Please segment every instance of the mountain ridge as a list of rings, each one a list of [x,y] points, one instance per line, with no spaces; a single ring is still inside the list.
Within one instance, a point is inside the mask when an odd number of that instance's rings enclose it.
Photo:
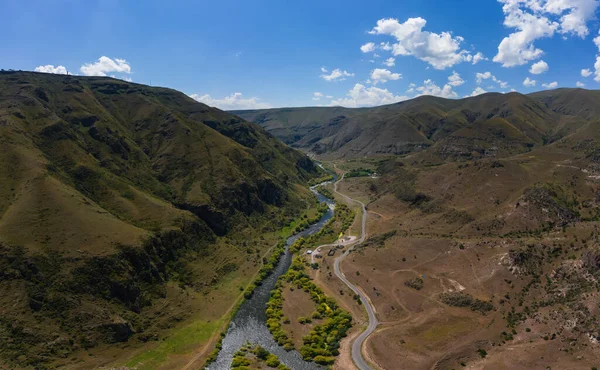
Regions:
[[[448,99],[431,96],[422,96],[409,100],[388,105],[366,108],[332,108],[328,113],[327,108],[286,108],[282,110],[295,112],[295,116],[288,115],[283,120],[279,109],[248,111],[232,111],[232,113],[251,120],[260,116],[261,120],[257,122],[278,137],[288,140],[288,144],[306,151],[335,158],[349,158],[366,155],[389,154],[406,154],[421,151],[443,140],[447,140],[451,134],[476,123],[496,117],[501,117],[532,141],[535,147],[556,140],[572,132],[594,116],[594,107],[600,93],[592,90],[563,88],[524,95],[516,92],[506,93],[490,93],[459,99]],[[311,109],[318,109],[323,121],[312,119],[310,129],[298,130],[299,122],[312,113]],[[564,108],[565,105],[575,101],[582,106],[577,108]],[[295,141],[290,139],[289,132],[295,132]],[[584,95],[587,99],[582,104],[579,95]],[[513,150],[508,154],[516,154],[520,150]],[[336,116],[340,111],[344,114]]]

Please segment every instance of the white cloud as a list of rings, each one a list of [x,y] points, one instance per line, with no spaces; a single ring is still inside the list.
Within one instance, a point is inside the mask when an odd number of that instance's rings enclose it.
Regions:
[[[327,95],[326,97],[327,99],[331,99],[334,97],[330,95]]]
[[[594,79],[596,82],[600,82],[600,56],[597,56],[596,59],[594,66]]]
[[[43,66],[40,66],[36,67],[34,71],[39,72],[57,74],[67,74],[67,71],[65,67],[60,65],[55,67],[54,65],[47,65]]]
[[[541,60],[539,62],[532,64],[532,65],[529,71],[532,74],[541,74],[549,70],[549,66],[548,65],[545,61]]]
[[[363,53],[367,53],[372,52],[376,50],[376,46],[375,45],[372,41],[361,46],[360,48]]]
[[[596,55],[596,60],[594,66],[594,79],[596,82],[600,82],[600,55]],[[593,39],[593,40],[600,52],[600,35]],[[591,74],[591,73],[589,69],[585,69],[581,71],[582,76],[587,77]],[[585,73],[586,75],[583,74]]]
[[[480,87],[476,87],[474,91],[469,95],[465,96],[468,97],[472,97],[477,96],[482,94],[487,93],[487,91]]]
[[[129,64],[126,60],[122,59],[116,58],[114,60],[105,56],[101,56],[95,63],[87,63],[81,66],[80,70],[83,75],[90,76],[106,76],[106,74],[112,72],[124,73],[131,74],[131,68]]]
[[[330,74],[326,74],[328,70],[324,70],[324,68],[322,68],[322,72],[325,74],[320,75],[321,78],[325,80],[330,82],[333,81],[341,81],[345,80],[345,77],[353,77],[355,73],[350,73],[344,70],[343,71],[339,69],[334,69]]]
[[[452,86],[450,84],[446,84],[442,87],[440,87],[434,83],[431,79],[427,79],[429,80],[425,80],[423,85],[415,88],[419,92],[418,96],[429,95],[447,98],[456,98],[458,97],[457,93],[452,90]]]
[[[523,81],[523,85],[527,87],[531,87],[536,86],[536,80],[533,80],[528,77]]]
[[[391,57],[385,60],[384,65],[389,66],[387,67],[391,67],[395,66],[395,58]]]
[[[596,9],[599,4],[597,0],[547,0],[544,7],[544,10],[552,14],[561,17],[558,21],[560,24],[559,32],[562,34],[569,34],[576,35],[583,38],[589,33],[586,22],[594,18]]]
[[[127,76],[121,77],[119,77],[114,75],[110,75],[111,78],[119,79],[127,82],[133,82],[132,78],[126,77]]]
[[[472,60],[472,64],[475,65],[479,62],[485,60],[489,60],[480,52],[479,52],[474,55]]]
[[[330,105],[334,106],[357,107],[390,104],[409,99],[409,96],[396,96],[388,90],[375,87],[370,87],[368,88],[361,84],[356,84],[348,93],[345,98],[343,98],[331,101]]]
[[[586,77],[586,78],[590,76],[592,73],[593,72],[589,69],[582,69],[581,71],[581,75],[582,77]]]
[[[549,89],[554,89],[558,86],[558,82],[555,81],[550,83],[544,84],[542,84],[542,87]]]
[[[502,88],[506,88],[508,87],[508,83],[504,81],[498,79],[488,71],[487,72],[481,73],[476,73],[476,77],[478,85],[479,84],[481,84],[483,80],[491,79],[491,80],[495,82]]]
[[[371,82],[372,80],[373,85],[375,85],[379,83],[384,83],[391,80],[398,80],[402,78],[401,74],[397,73],[394,73],[386,69],[375,68],[371,73],[370,78]]]
[[[315,92],[314,91],[312,100],[318,101],[319,100],[323,97],[324,97],[324,94],[323,94],[319,92]]]
[[[414,83],[410,83],[409,85],[409,89],[405,92],[410,93],[414,92],[415,89],[417,85]]]
[[[380,44],[380,48],[385,51],[392,51],[393,49],[393,47],[388,43],[390,42],[381,42]]]
[[[479,73],[480,72],[476,73],[476,75],[477,83],[479,84],[484,80],[490,79],[492,76],[491,72],[487,71],[489,72]]]
[[[456,71],[453,71],[452,76],[451,74],[448,78],[448,84],[452,86],[457,87],[463,85],[465,82],[461,77]]]
[[[406,22],[401,23],[396,19],[380,19],[375,27],[368,33],[376,35],[390,35],[396,38],[397,43],[391,46],[393,55],[413,56],[428,63],[435,68],[441,70],[447,68],[464,61],[471,61],[473,58],[468,51],[461,49],[461,44],[465,39],[459,36],[453,37],[450,32],[443,32],[438,34],[423,30],[427,22],[424,18],[418,18],[409,18]]]
[[[577,81],[576,84],[576,86],[580,88],[584,88],[585,86],[585,84],[579,81]]]
[[[220,99],[215,99],[207,94],[201,96],[198,94],[193,94],[189,96],[197,101],[201,102],[210,106],[216,107],[223,110],[252,109],[262,109],[271,107],[269,104],[259,101],[259,99],[254,97],[245,99],[242,93],[237,92]]]
[[[498,53],[493,59],[494,62],[502,63],[503,67],[509,67],[526,64],[528,61],[537,59],[543,54],[542,50],[534,47],[533,42],[539,38],[552,36],[559,25],[542,16],[538,16],[521,9],[521,2],[518,0],[498,0],[504,3],[503,10],[505,14],[504,26],[517,29],[517,31],[504,38],[498,46]]]
[[[589,32],[586,23],[594,17],[595,11],[599,4],[597,0],[497,0],[503,4],[503,11],[505,15],[504,23],[506,27],[515,29],[516,31],[504,38],[498,47],[498,54],[492,59],[496,62],[501,63],[505,67],[511,67],[525,64],[532,60],[536,60],[543,54],[543,50],[535,47],[534,42],[539,39],[552,36],[557,32],[566,35],[574,35],[584,38]]]
[[[328,71],[325,67],[321,67],[321,72],[323,73],[327,73]]]

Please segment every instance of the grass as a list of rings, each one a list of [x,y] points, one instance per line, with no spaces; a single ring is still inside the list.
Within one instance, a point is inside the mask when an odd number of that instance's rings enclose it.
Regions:
[[[168,360],[169,355],[176,354],[188,353],[191,348],[208,341],[215,333],[222,329],[227,319],[225,317],[220,320],[209,322],[202,320],[197,320],[186,326],[174,331],[162,342],[155,348],[137,355],[124,364],[128,367],[134,367],[139,370],[154,369]]]

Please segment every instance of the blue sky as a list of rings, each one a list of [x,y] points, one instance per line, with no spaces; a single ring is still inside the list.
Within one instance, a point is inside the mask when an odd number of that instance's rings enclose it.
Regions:
[[[390,103],[426,94],[457,98],[488,91],[508,92],[513,89],[525,93],[555,87],[575,87],[578,82],[591,89],[600,88],[600,67],[597,11],[599,0],[496,0],[311,1],[256,0],[252,1],[122,1],[100,0],[10,1],[0,0],[0,22],[4,31],[0,44],[0,68],[44,71],[48,72],[114,76],[140,83],[174,88],[209,104],[225,109],[320,105],[366,106]]]

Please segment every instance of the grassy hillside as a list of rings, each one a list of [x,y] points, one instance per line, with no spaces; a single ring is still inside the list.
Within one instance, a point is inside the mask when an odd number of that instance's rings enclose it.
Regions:
[[[491,93],[469,98],[454,100],[424,96],[400,103],[372,108],[348,109],[341,107],[277,109],[237,112],[241,116],[260,124],[275,135],[285,140],[292,145],[328,158],[353,158],[376,155],[405,154],[423,151],[430,147],[435,147],[427,160],[452,161],[459,157],[464,159],[492,157],[500,158],[528,151],[535,147],[546,145],[570,134],[595,117],[599,92],[580,89],[559,89],[526,95],[515,93]],[[482,130],[486,132],[485,145],[479,140],[468,139],[472,132]],[[507,145],[516,136],[519,143]],[[445,156],[444,151],[439,149],[451,147]],[[503,122],[504,128],[499,128],[499,120]]]
[[[205,306],[185,301],[184,296],[206,295],[224,279],[250,275],[258,268],[259,254],[270,246],[264,236],[274,232],[304,211],[313,199],[305,187],[308,180],[323,174],[305,155],[282,144],[259,126],[198,102],[177,91],[140,85],[109,78],[64,76],[23,72],[4,72],[0,74],[0,222],[0,328],[0,359],[16,367],[32,366],[42,368],[79,351],[132,340],[148,341]],[[164,312],[157,312],[157,304],[178,306]]]
[[[362,109],[351,109],[340,107],[311,107],[307,108],[287,108],[256,110],[242,110],[229,112],[249,121],[260,125],[275,136],[287,144],[292,144],[300,139],[310,132],[324,125],[333,125],[337,122],[360,113]]]

